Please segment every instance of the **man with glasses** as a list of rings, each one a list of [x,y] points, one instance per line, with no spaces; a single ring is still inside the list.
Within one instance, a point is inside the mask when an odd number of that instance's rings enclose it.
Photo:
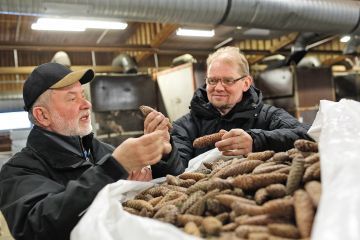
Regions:
[[[207,58],[207,70],[206,85],[197,89],[190,104],[192,111],[174,122],[170,140],[172,151],[166,158],[180,158],[185,170],[189,160],[207,151],[216,147],[226,156],[234,156],[266,150],[285,151],[293,147],[294,141],[298,139],[311,139],[307,134],[308,126],[299,122],[283,109],[262,103],[262,93],[252,85],[253,80],[250,75],[248,62],[236,47],[225,47],[219,49]],[[169,120],[160,113],[154,111],[145,118],[144,127],[146,133],[150,133],[158,129],[163,129]],[[219,132],[224,132],[222,140],[217,142],[212,146],[196,149],[192,144],[195,139],[202,136]]]

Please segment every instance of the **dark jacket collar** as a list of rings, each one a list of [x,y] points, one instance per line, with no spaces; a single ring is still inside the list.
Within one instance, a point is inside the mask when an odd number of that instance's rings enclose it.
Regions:
[[[83,149],[92,149],[92,145],[93,133],[90,134],[81,138],[78,136],[66,136],[49,131],[37,126],[34,126],[29,135],[27,143],[27,147],[31,148],[37,154],[47,161],[53,166],[57,168],[76,167],[82,165],[86,165],[91,164],[85,160]]]
[[[244,92],[242,101],[236,104],[232,110],[228,113],[222,117],[217,109],[212,106],[207,97],[206,88],[206,84],[196,90],[191,102],[190,106],[192,114],[207,119],[212,119],[221,117],[225,119],[244,118],[250,118],[254,116],[254,114],[259,112],[263,104],[262,101],[262,95],[261,91],[253,86],[250,87],[248,91]]]

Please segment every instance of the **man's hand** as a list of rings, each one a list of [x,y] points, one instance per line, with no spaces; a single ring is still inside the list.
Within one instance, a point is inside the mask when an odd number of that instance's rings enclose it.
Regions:
[[[141,170],[137,171],[132,171],[129,175],[128,180],[141,181],[151,181],[152,179],[152,172],[150,168],[148,167],[143,167]]]
[[[170,143],[169,124],[170,123],[169,119],[164,116],[161,112],[154,111],[150,112],[145,119],[144,124],[144,134],[148,134],[158,130],[163,130],[163,139],[165,146],[165,148],[163,154],[165,155],[169,154],[172,150],[172,147]]]
[[[147,116],[144,121],[144,134],[147,134],[153,132],[157,130],[169,130],[169,126],[170,122],[168,118],[167,118],[160,112],[155,111],[153,111],[147,115]]]
[[[252,151],[253,138],[248,134],[248,133],[241,129],[232,129],[229,131],[221,130],[221,132],[225,132],[225,133],[222,138],[222,140],[215,143],[215,146],[221,151],[223,155],[228,156],[233,156],[244,155]]]
[[[164,136],[166,131],[161,131],[159,130],[154,132],[144,135],[138,138],[130,138],[126,140],[116,148],[112,154],[113,157],[130,173],[133,171],[138,171],[146,166],[155,164],[160,161],[162,157],[171,147],[170,143],[164,141]]]

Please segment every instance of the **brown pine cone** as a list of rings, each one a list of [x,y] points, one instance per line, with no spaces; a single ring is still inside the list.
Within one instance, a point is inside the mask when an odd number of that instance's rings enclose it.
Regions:
[[[218,133],[216,133],[208,135],[203,136],[198,138],[194,140],[193,145],[194,148],[201,148],[215,144],[216,142],[221,140],[224,133],[220,132]]]
[[[146,117],[150,112],[155,111],[156,111],[156,110],[148,106],[142,105],[139,107],[139,109],[143,115],[145,119]],[[170,129],[172,128],[172,124],[170,123],[168,123],[168,128]]]

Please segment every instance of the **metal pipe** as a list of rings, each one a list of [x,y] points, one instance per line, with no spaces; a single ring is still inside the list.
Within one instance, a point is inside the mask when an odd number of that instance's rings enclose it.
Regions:
[[[343,50],[343,54],[346,55],[355,55],[355,57],[358,53],[357,49],[360,44],[360,36],[355,35],[353,36],[352,36],[349,42],[348,42]]]
[[[120,0],[62,0],[62,2],[51,0],[40,0],[24,1],[6,0],[0,7],[0,13],[7,13],[24,15],[84,17],[121,19],[127,21],[143,21],[184,24],[203,24],[212,25],[221,24],[231,26],[253,27],[280,30],[315,32],[321,32],[335,34],[360,33],[359,21],[360,17],[360,2],[351,0],[233,0]]]
[[[259,28],[264,28],[278,30],[301,31],[311,32],[342,33],[359,32],[360,2],[347,0],[346,1],[332,0],[233,0],[231,9],[227,18],[223,24],[233,26],[249,26]]]

